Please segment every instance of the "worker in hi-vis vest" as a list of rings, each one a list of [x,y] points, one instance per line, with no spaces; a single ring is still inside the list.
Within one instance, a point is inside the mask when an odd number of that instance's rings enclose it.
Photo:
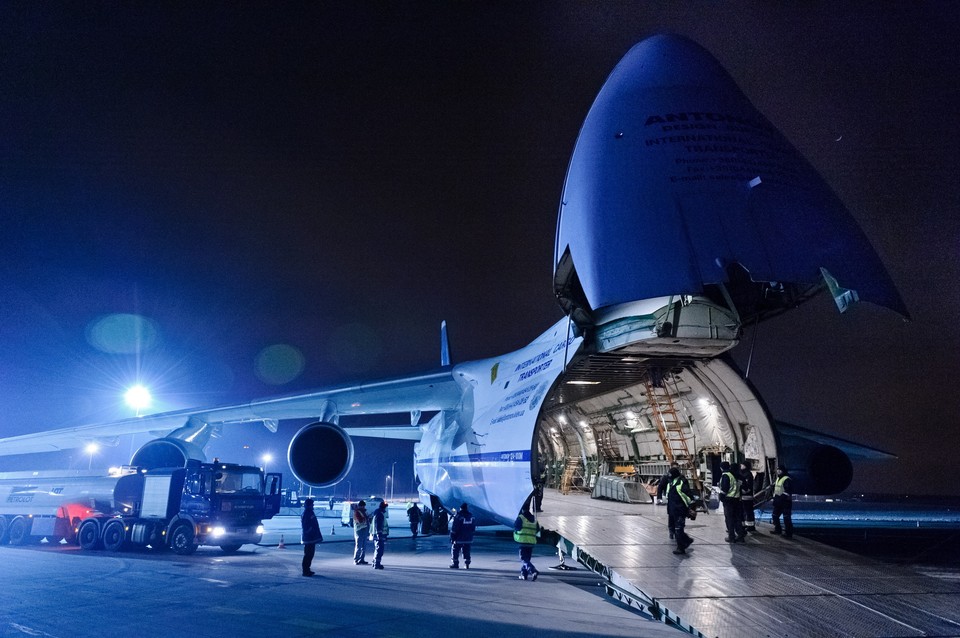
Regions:
[[[783,534],[784,538],[791,539],[793,534],[792,515],[792,489],[791,480],[785,467],[781,465],[777,470],[777,478],[774,484],[772,518],[774,529],[771,533],[778,535]],[[781,515],[783,520],[783,524],[781,528]]]
[[[667,489],[668,510],[674,522],[673,534],[678,547],[672,552],[675,554],[684,554],[693,540],[685,531],[685,521],[690,513],[691,506],[695,501],[695,496],[690,490],[688,482],[677,467],[670,467],[670,480]]]
[[[537,543],[537,534],[539,526],[530,510],[529,511],[529,500],[524,506],[514,524],[514,539],[519,545],[519,553],[521,564],[520,579],[525,580],[530,577],[536,582],[538,575],[538,571],[531,561],[533,548]]]
[[[733,473],[729,462],[724,461],[720,465],[722,475],[718,486],[720,499],[723,505],[724,517],[727,534],[725,539],[727,543],[744,542],[746,534],[742,522],[741,485],[740,479]]]

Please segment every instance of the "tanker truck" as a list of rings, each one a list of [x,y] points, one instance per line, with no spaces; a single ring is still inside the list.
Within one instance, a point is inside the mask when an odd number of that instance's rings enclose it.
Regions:
[[[168,548],[181,555],[191,554],[201,545],[216,545],[226,552],[234,552],[244,544],[260,542],[263,531],[262,521],[271,518],[279,511],[282,475],[278,473],[265,474],[259,467],[222,463],[215,459],[212,464],[190,459],[181,467],[151,468],[128,466],[114,469],[106,476],[75,474],[67,475],[63,472],[18,472],[0,473],[0,544],[22,545],[46,538],[78,543],[82,549],[117,551],[127,547]]]

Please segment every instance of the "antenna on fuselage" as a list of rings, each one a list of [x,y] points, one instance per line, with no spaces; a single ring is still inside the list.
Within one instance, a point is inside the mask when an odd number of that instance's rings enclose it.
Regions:
[[[448,366],[451,364],[446,322],[444,319],[441,323],[441,366]]]

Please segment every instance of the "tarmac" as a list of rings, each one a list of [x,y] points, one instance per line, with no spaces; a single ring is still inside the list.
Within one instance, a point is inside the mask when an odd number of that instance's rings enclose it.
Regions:
[[[409,530],[395,520],[381,570],[352,563],[353,541],[351,529],[332,526],[322,529],[326,541],[318,546],[313,566],[316,577],[301,576],[302,547],[287,532],[295,517],[277,519],[261,546],[248,545],[228,556],[215,547],[202,547],[191,557],[156,551],[86,552],[73,545],[46,544],[20,547],[0,546],[0,569],[5,591],[0,600],[0,637],[72,638],[97,635],[187,635],[197,638],[343,636],[348,637],[483,638],[580,637],[675,637],[683,634],[607,596],[601,579],[583,567],[570,572],[549,569],[558,563],[555,548],[540,544],[533,555],[541,575],[536,582],[520,580],[516,545],[502,527],[478,530],[470,569],[449,569],[449,539],[445,536],[411,538]],[[279,530],[285,541],[282,549],[270,537]]]
[[[535,548],[534,561],[541,573],[537,582],[520,580],[517,549],[508,529],[498,526],[478,530],[471,569],[449,569],[449,540],[444,534],[412,539],[404,515],[395,511],[382,572],[352,563],[353,533],[331,514],[320,518],[325,541],[318,546],[311,578],[301,576],[298,516],[281,516],[269,521],[262,543],[228,555],[213,547],[202,547],[191,557],[156,551],[87,552],[72,544],[48,543],[18,547],[0,546],[0,572],[5,592],[0,598],[0,638],[31,636],[70,638],[116,633],[124,635],[189,635],[199,638],[338,635],[363,638],[372,636],[529,638],[535,636],[675,637],[685,635],[730,638],[805,637],[960,636],[960,581],[927,576],[908,566],[883,563],[799,537],[789,541],[768,534],[768,522],[743,545],[723,542],[722,514],[716,510],[687,524],[696,541],[686,556],[672,555],[664,507],[591,499],[589,495],[548,493],[539,522],[557,534],[556,546],[544,542]],[[561,571],[558,550],[565,552],[564,564],[575,569]]]

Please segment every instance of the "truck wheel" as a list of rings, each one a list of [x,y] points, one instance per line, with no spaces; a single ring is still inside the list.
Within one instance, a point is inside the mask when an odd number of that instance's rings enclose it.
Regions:
[[[100,526],[96,520],[86,520],[80,526],[77,535],[77,541],[81,548],[85,550],[96,550],[101,548]]]
[[[241,548],[241,544],[229,544],[225,545],[220,545],[221,550],[225,553],[230,554],[237,552]]]
[[[7,520],[4,516],[0,515],[0,545],[5,544],[8,540],[7,536],[8,526]]]
[[[29,542],[28,523],[24,517],[20,516],[14,518],[9,527],[8,533],[10,545],[23,545]]]
[[[123,522],[119,520],[112,520],[105,525],[102,536],[103,545],[106,550],[113,552],[119,551],[123,546],[125,542],[125,531]]]
[[[195,541],[195,535],[193,526],[188,523],[182,523],[177,525],[172,534],[170,541],[171,547],[176,554],[181,555],[189,555],[195,552],[198,546]]]

